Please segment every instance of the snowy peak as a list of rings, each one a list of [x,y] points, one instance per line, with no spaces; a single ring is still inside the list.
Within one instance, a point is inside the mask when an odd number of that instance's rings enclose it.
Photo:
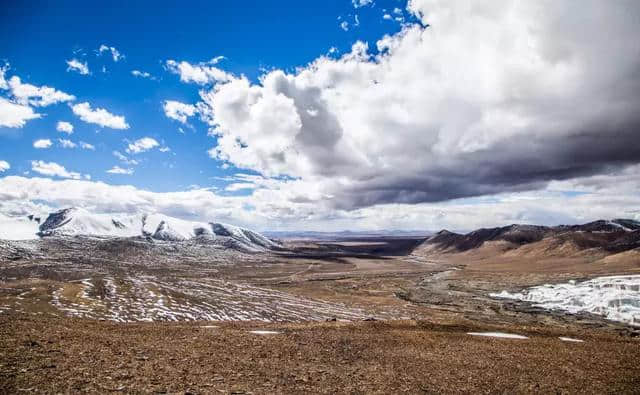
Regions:
[[[68,236],[85,235],[126,237],[139,235],[134,226],[136,222],[134,217],[114,217],[108,214],[92,214],[86,210],[81,208],[68,208],[49,214],[45,221],[39,227],[38,236]]]
[[[182,220],[160,214],[143,214],[141,217],[141,227],[143,235],[159,240],[172,241],[182,241],[191,239],[200,236],[204,237],[207,236],[214,237],[209,224]]]
[[[247,251],[254,252],[280,248],[279,244],[256,232],[243,228],[227,224],[187,221],[156,213],[150,214],[123,215],[101,214],[93,214],[82,208],[68,208],[50,214],[39,227],[38,236],[44,237],[51,236],[83,236],[106,237],[132,237],[141,236],[163,241],[175,242],[196,239],[216,240],[217,242]]]
[[[246,229],[227,224],[219,223],[210,223],[213,232],[216,236],[229,237],[247,246],[257,246],[262,248],[271,249],[279,247],[279,244],[278,244],[259,233]]]

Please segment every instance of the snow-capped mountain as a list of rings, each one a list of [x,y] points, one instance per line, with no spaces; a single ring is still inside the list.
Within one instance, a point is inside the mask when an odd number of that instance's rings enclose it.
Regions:
[[[216,240],[224,244],[230,243],[239,248],[250,251],[260,251],[279,247],[279,244],[256,232],[244,228],[217,222],[201,222],[187,221],[156,213],[146,214],[121,215],[113,214],[95,214],[81,208],[68,208],[49,214],[39,226],[36,235],[41,237],[60,236],[128,237],[142,236],[164,241],[183,241],[197,238],[202,239]],[[36,223],[35,217],[31,222]]]

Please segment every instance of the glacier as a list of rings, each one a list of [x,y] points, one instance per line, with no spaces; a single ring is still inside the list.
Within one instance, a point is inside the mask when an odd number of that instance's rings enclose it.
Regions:
[[[602,277],[580,282],[572,280],[567,283],[553,284],[546,284],[529,288],[522,291],[512,293],[505,291],[489,294],[495,298],[510,299],[530,302],[535,306],[550,310],[557,310],[564,311],[574,314],[586,312],[602,316],[609,320],[621,322],[634,326],[640,326],[640,275],[619,275]]]

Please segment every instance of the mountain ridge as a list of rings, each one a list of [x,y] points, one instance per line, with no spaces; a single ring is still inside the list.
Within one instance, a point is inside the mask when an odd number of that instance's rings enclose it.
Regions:
[[[250,251],[260,251],[280,248],[280,244],[254,231],[244,228],[219,222],[204,222],[188,221],[156,213],[128,214],[94,214],[83,208],[71,207],[52,212],[38,225],[37,237],[72,237],[76,236],[97,237],[144,237],[160,241],[177,242],[198,239],[233,241],[242,249]]]
[[[553,238],[559,245],[563,243],[573,243],[577,249],[600,248],[610,252],[621,252],[640,247],[640,221],[629,219],[614,219],[612,220],[598,220],[579,225],[566,225],[550,226],[515,224],[500,227],[488,228],[481,228],[464,234],[452,232],[444,229],[425,240],[418,249],[429,249],[438,252],[445,252],[449,253],[464,252],[479,248],[488,242],[505,242],[515,248]]]

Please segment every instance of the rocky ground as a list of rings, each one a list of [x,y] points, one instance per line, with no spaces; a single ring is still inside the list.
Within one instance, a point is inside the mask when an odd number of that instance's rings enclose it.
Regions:
[[[0,244],[0,392],[103,392],[238,393],[546,392],[635,393],[640,388],[639,329],[586,314],[577,316],[538,309],[523,302],[497,300],[488,296],[490,292],[606,274],[639,273],[640,260],[617,260],[609,267],[601,261],[527,261],[523,258],[492,260],[485,254],[429,255],[414,253],[421,240],[413,238],[389,238],[312,242],[289,242],[278,252],[250,254],[202,242],[170,243],[140,239],[67,238]],[[529,339],[486,338],[466,334],[491,331],[519,334]],[[577,338],[585,342],[565,342],[560,337]],[[278,332],[261,334],[252,330]]]
[[[123,324],[92,320],[8,314],[0,316],[0,393],[30,392],[71,393],[85,392],[218,393],[433,393],[636,393],[640,387],[640,366],[637,361],[640,342],[633,338],[588,330],[561,329],[541,326],[493,326],[417,321],[281,324],[229,323],[212,325],[200,322]],[[526,340],[477,337],[466,333],[495,330],[526,335]],[[581,343],[560,341],[560,335],[585,340]],[[267,334],[251,333],[257,329],[278,332]]]

